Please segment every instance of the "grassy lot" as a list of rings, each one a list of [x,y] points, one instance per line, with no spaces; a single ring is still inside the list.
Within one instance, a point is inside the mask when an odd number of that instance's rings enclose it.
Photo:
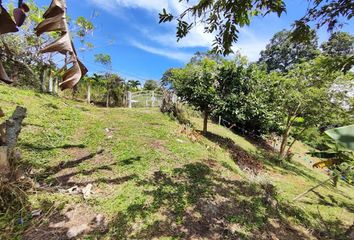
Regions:
[[[162,115],[157,109],[107,109],[24,90],[20,90],[0,85],[0,105],[9,116],[17,104],[27,107],[28,113],[19,143],[23,162],[32,166],[28,171],[35,183],[24,204],[25,208],[16,215],[10,212],[0,214],[0,239],[65,239],[68,231],[74,226],[83,227],[82,239],[278,239],[345,239],[344,232],[354,221],[354,188],[342,182],[335,188],[328,184],[312,192],[295,203],[289,203],[293,197],[328,177],[321,171],[312,169],[309,161],[317,161],[305,155],[306,147],[297,144],[294,161],[280,165],[265,160],[258,163],[263,169],[258,174],[240,170],[238,157],[260,150],[245,138],[239,136],[220,126],[210,124],[210,134],[205,137],[193,130],[184,128],[167,116]],[[92,196],[85,200],[81,194],[70,194],[67,190],[73,187],[81,189],[92,183]],[[30,212],[41,209],[40,216],[32,217]],[[198,129],[201,125],[201,119],[194,119]]]

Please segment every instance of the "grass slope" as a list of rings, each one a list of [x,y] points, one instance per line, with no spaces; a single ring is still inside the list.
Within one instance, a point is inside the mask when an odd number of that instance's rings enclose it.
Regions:
[[[235,155],[230,152],[230,144],[240,147],[238,151],[256,152],[258,148],[246,139],[214,124],[210,124],[210,131],[221,139],[229,141],[228,146],[212,138],[205,138],[192,132],[197,137],[192,137],[178,124],[155,109],[110,109],[98,108],[81,103],[0,85],[0,105],[7,114],[11,113],[17,104],[29,108],[19,143],[23,161],[33,166],[31,176],[37,183],[27,200],[25,211],[20,215],[5,213],[0,214],[1,239],[65,239],[70,228],[84,224],[83,239],[279,239],[344,239],[344,232],[352,223],[354,216],[354,188],[342,183],[337,189],[328,184],[309,194],[295,204],[288,203],[293,197],[327,177],[323,172],[311,169],[309,162],[314,160],[304,155],[304,146],[299,145],[293,162],[279,166],[264,160],[265,169],[258,175],[240,171]],[[80,194],[69,194],[66,190],[75,186],[81,188],[93,184],[93,195],[85,201]],[[40,208],[43,213],[38,217],[31,218],[30,212]],[[198,128],[201,124],[201,119],[194,119]],[[99,149],[105,149],[102,154],[93,154]],[[106,220],[98,221],[96,216],[102,216]]]

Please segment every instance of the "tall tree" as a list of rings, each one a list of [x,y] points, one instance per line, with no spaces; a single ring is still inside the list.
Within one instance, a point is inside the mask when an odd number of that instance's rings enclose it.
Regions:
[[[354,65],[354,36],[348,33],[344,32],[335,32],[330,36],[329,40],[321,45],[322,51],[326,58],[327,66],[330,70],[337,71],[348,72]]]
[[[266,47],[266,49],[261,52],[261,56],[258,63],[265,63],[267,67],[268,72],[275,70],[281,72],[286,72],[290,68],[296,64],[314,59],[319,53],[317,49],[317,38],[315,33],[313,30],[311,39],[307,42],[293,42],[291,39],[291,32],[286,30],[282,30],[274,35],[270,42]]]

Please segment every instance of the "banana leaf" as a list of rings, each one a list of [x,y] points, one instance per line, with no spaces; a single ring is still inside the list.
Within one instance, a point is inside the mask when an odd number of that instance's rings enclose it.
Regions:
[[[350,126],[339,127],[341,128],[336,128],[325,131],[326,134],[331,138],[339,145],[349,150],[354,151],[354,125],[348,125]]]

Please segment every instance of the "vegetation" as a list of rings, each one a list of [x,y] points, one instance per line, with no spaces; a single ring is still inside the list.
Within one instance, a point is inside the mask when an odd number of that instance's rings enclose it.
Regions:
[[[250,25],[252,18],[256,16],[263,16],[274,13],[279,17],[287,11],[285,1],[281,0],[273,1],[263,1],[255,0],[239,1],[235,2],[230,0],[226,1],[221,0],[211,1],[197,1],[190,5],[188,0],[185,1],[181,0],[186,5],[182,5],[184,10],[180,15],[175,16],[163,9],[159,16],[160,18],[160,23],[176,20],[177,24],[176,38],[179,40],[187,36],[191,29],[201,22],[205,24],[205,32],[210,33],[215,33],[214,47],[212,51],[226,55],[232,52],[232,47],[233,43],[237,42],[240,29],[245,26]],[[326,25],[328,30],[332,31],[337,27],[341,27],[345,22],[350,20],[353,16],[353,5],[351,0],[319,0],[309,1],[309,5],[308,10],[305,16],[294,23],[295,28],[292,34],[292,40],[308,42],[313,38],[313,34],[308,23],[317,22],[316,29]]]
[[[330,38],[319,47],[315,29],[310,29],[309,24],[317,20],[317,28],[325,26],[331,31],[353,16],[352,1],[310,1],[308,13],[294,24],[293,31],[283,30],[275,34],[257,62],[250,62],[238,52],[230,57],[221,56],[231,53],[232,44],[237,41],[239,28],[250,24],[252,17],[275,13],[280,15],[287,10],[283,1],[207,1],[185,2],[189,7],[179,16],[173,16],[164,9],[159,22],[177,21],[177,40],[186,36],[198,21],[204,23],[206,32],[216,34],[213,51],[197,52],[185,66],[170,68],[163,74],[161,81],[147,80],[143,84],[136,80],[126,80],[114,72],[112,55],[104,53],[93,53],[95,63],[106,71],[89,73],[77,55],[84,59],[87,52],[95,49],[92,39],[97,15],[95,11],[89,19],[81,16],[73,20],[67,15],[66,0],[53,0],[46,11],[30,0],[27,4],[20,0],[16,9],[12,2],[3,8],[0,1],[0,134],[0,239],[7,239],[192,239],[353,239],[354,128],[353,121],[354,107],[353,94],[354,36],[344,32],[333,32]],[[79,51],[75,50],[73,38],[80,46]],[[138,106],[146,107],[131,109],[133,101]]]
[[[86,234],[87,238],[103,237],[110,238],[150,239],[154,238],[183,239],[192,236],[198,238],[230,238],[240,236],[246,239],[267,239],[271,236],[295,238],[345,239],[345,232],[352,223],[353,215],[352,209],[353,187],[342,181],[336,189],[330,183],[310,193],[294,204],[289,202],[297,195],[327,178],[324,172],[312,168],[310,164],[318,159],[304,155],[310,149],[299,143],[295,143],[295,156],[292,162],[279,165],[267,160],[261,160],[265,170],[257,175],[240,170],[238,151],[256,152],[258,147],[244,138],[223,127],[210,123],[208,137],[198,136],[196,140],[177,123],[155,109],[104,109],[74,101],[0,85],[0,103],[7,116],[12,112],[15,104],[23,105],[29,110],[18,146],[22,154],[21,164],[30,164],[33,178],[38,183],[28,194],[21,212],[0,215],[1,239],[21,237],[49,239],[55,236],[63,238],[71,225],[88,223],[99,214],[105,215],[108,226],[98,229],[92,229]],[[90,199],[84,200],[80,194],[69,194],[66,190],[74,186],[83,187],[90,183],[94,185]],[[203,119],[190,117],[198,131],[203,129]],[[67,224],[49,225],[62,217],[66,219],[65,214],[71,214]],[[106,151],[90,158],[90,154],[100,148]],[[32,212],[41,209],[41,215],[32,217]],[[51,186],[56,186],[60,190],[52,190]],[[75,212],[67,212],[71,207]],[[207,227],[200,232],[199,227]]]

